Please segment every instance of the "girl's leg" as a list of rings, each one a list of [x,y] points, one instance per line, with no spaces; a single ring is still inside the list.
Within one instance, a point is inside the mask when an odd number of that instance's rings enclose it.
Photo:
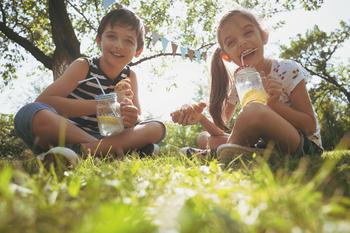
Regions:
[[[215,149],[220,145],[226,143],[227,143],[228,137],[230,135],[218,136],[210,136],[210,135],[207,131],[203,131],[199,133],[196,139],[197,144],[200,149],[207,149],[208,147],[211,149]]]
[[[97,139],[92,136],[70,122],[65,118],[61,116],[54,112],[47,110],[41,110],[36,113],[33,117],[32,122],[32,131],[36,138],[36,144],[37,144],[44,149],[47,149],[51,146],[59,145],[60,141],[60,137],[62,137],[63,143],[76,144],[84,142],[88,142],[97,141]]]
[[[198,148],[202,149],[206,149],[207,148],[209,144],[208,143],[210,136],[210,135],[207,131],[203,131],[201,132],[197,135],[196,142],[198,146]]]
[[[141,147],[147,144],[154,143],[158,143],[164,137],[165,133],[165,128],[163,124],[155,121],[151,121],[146,123],[137,125],[132,128],[125,129],[122,133],[105,137],[99,141],[91,141],[86,143],[82,143],[83,148],[90,150],[94,152],[97,148],[96,155],[106,155],[108,151],[115,153],[119,155],[130,150],[136,149]]]
[[[211,136],[209,139],[209,148],[211,149],[215,149],[222,144],[227,143],[228,139],[229,136],[227,135],[223,135],[225,136]]]
[[[256,103],[252,103],[243,108],[243,111],[239,115],[236,120],[234,127],[230,136],[228,142],[244,146],[250,146],[255,144],[260,137],[267,141],[274,141],[279,148],[284,152],[294,152],[298,148],[300,141],[300,137],[299,133],[294,126],[274,111],[267,106],[260,104]]]

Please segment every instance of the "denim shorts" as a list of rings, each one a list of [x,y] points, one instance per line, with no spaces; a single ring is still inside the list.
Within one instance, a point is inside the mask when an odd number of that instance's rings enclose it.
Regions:
[[[37,140],[34,135],[32,129],[32,122],[34,115],[38,112],[42,110],[47,110],[51,112],[57,113],[55,109],[50,106],[43,103],[36,102],[25,105],[16,113],[14,120],[14,127],[16,135],[21,138],[30,149],[35,153],[41,153],[45,151],[37,144]]]
[[[38,142],[32,130],[32,121],[35,114],[42,110],[46,110],[58,114],[56,110],[50,106],[46,104],[38,102],[34,102],[26,105],[21,108],[16,114],[14,120],[14,126],[16,135],[22,139],[25,143],[33,152],[33,153],[38,154],[46,151],[47,150],[40,147],[37,143]],[[137,124],[139,125],[146,124],[152,122],[156,122],[160,124],[164,127],[164,132],[162,137],[159,142],[165,138],[166,132],[166,128],[163,122],[155,120],[145,120],[147,121],[142,121]],[[102,139],[104,137],[98,133],[94,133],[88,132],[89,134],[98,139]],[[69,148],[76,146],[74,145],[64,145]]]

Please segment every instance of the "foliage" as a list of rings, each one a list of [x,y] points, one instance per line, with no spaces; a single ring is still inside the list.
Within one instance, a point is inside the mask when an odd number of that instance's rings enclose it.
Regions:
[[[73,0],[48,0],[36,1],[32,0],[20,1],[5,0],[0,2],[0,51],[2,64],[1,75],[5,80],[13,78],[12,73],[17,68],[16,64],[24,60],[22,48],[33,56],[47,68],[52,70],[57,78],[66,65],[83,53],[89,54],[97,49],[93,42],[93,38],[97,29],[98,21],[108,10],[102,8],[102,0],[87,0],[83,1]],[[135,1],[121,0],[112,7],[126,6],[135,10],[143,19],[149,30],[156,31],[162,34],[170,35],[172,40],[177,40],[185,46],[207,49],[215,40],[215,16],[234,6],[241,6],[258,9],[264,17],[269,17],[275,13],[284,10],[290,10],[301,7],[308,10],[313,10],[321,7],[322,1],[310,0],[286,1],[270,1],[242,0],[231,1],[201,0],[196,2],[184,0],[171,1],[161,0]],[[81,52],[80,47],[83,38],[91,38],[87,51]],[[174,30],[173,25],[177,25],[177,30]]]
[[[289,58],[295,60],[304,66],[309,71],[311,75],[317,76],[321,79],[321,83],[317,87],[317,94],[316,98],[321,98],[325,95],[334,97],[345,102],[350,103],[350,84],[349,80],[350,74],[350,69],[348,64],[334,64],[335,54],[341,48],[342,44],[350,38],[350,22],[347,23],[342,21],[340,23],[340,28],[328,34],[322,31],[316,26],[311,30],[307,32],[305,36],[299,35],[295,40],[291,42],[289,46],[281,46],[282,51],[281,56],[284,58]]]
[[[350,71],[349,64],[335,64],[335,55],[345,41],[349,40],[350,36],[350,23],[341,22],[338,29],[328,34],[322,31],[316,26],[311,30],[307,32],[304,36],[300,35],[287,46],[281,46],[282,52],[281,57],[295,60],[301,64],[313,77],[320,77],[320,83],[311,82],[310,94],[314,105],[319,117],[321,126],[321,133],[324,145],[326,149],[333,149],[344,133],[350,129]]]
[[[196,138],[199,132],[203,131],[203,129],[199,124],[187,126],[180,126],[176,124],[169,122],[167,124],[166,122],[167,133],[166,138],[162,141],[161,146],[162,146],[167,150],[173,151],[174,152],[178,151],[179,148],[189,146],[193,147],[197,147],[196,142]]]
[[[14,135],[13,130],[14,130],[13,121],[13,115],[8,115],[0,114],[0,157],[9,157],[7,158],[17,157],[26,147],[22,141]]]
[[[264,159],[256,157],[256,164],[249,169],[242,167],[236,170],[224,168],[216,160],[205,162],[190,160],[177,154],[166,153],[159,157],[139,159],[138,156],[130,156],[121,161],[102,160],[89,157],[82,161],[75,170],[67,171],[60,180],[53,171],[47,172],[43,170],[31,175],[7,161],[0,161],[0,232],[130,232],[297,232],[345,233],[350,231],[349,210],[350,206],[349,193],[347,197],[338,191],[343,183],[332,183],[333,192],[329,196],[324,194],[324,187],[332,177],[337,155],[328,154],[329,159],[313,168],[314,172],[311,176],[304,176],[312,164],[301,160],[296,169],[290,170],[281,165],[276,171],[272,171]],[[349,172],[349,168],[337,171],[340,173]],[[349,150],[342,156],[350,156]]]

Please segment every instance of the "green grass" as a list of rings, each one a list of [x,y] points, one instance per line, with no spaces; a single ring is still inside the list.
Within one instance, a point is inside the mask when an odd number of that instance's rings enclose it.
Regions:
[[[279,158],[267,161],[261,158],[256,158],[254,163],[237,166],[233,169],[229,167],[224,167],[215,160],[208,162],[188,159],[173,152],[167,152],[157,157],[142,159],[132,156],[120,161],[102,160],[89,158],[85,160],[74,170],[66,172],[61,176],[52,171],[48,172],[42,169],[34,173],[29,171],[32,164],[23,166],[17,161],[0,160],[0,232],[79,232],[83,233],[134,232],[179,232],[183,233],[204,232],[289,232],[293,233],[306,232],[350,232],[350,201],[349,197],[350,171],[350,151],[325,152],[321,161],[311,157],[297,161]]]

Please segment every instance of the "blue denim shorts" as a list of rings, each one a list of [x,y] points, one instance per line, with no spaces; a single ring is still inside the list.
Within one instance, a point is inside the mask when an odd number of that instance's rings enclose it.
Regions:
[[[16,135],[21,138],[30,149],[36,154],[44,152],[48,149],[41,148],[37,143],[37,140],[34,135],[32,129],[32,121],[35,114],[42,110],[46,110],[58,114],[56,110],[50,106],[46,104],[38,102],[34,102],[26,105],[21,108],[16,114],[14,120],[14,126]],[[163,122],[155,120],[145,120],[147,121],[142,121],[137,124],[139,125],[146,124],[152,122],[156,122],[160,124],[164,127],[164,132],[163,136],[160,141],[163,140],[166,134],[166,128]],[[94,133],[88,132],[89,134],[98,139],[102,139],[104,137],[98,133]],[[64,145],[69,148],[75,145]]]

